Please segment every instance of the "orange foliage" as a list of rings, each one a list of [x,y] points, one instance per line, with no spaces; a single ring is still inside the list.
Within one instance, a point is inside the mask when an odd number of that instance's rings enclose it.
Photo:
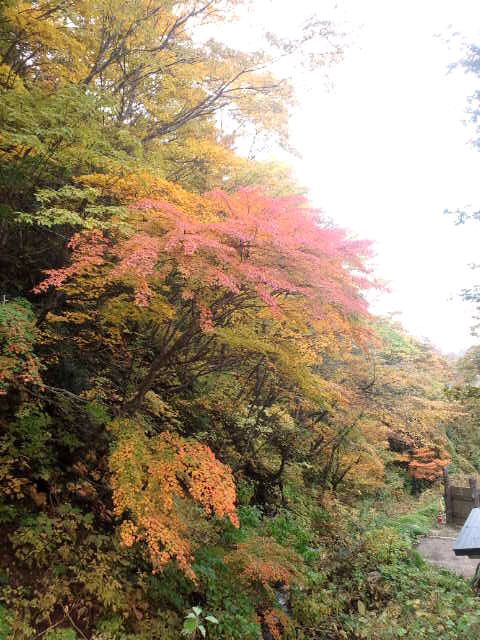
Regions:
[[[404,454],[397,454],[396,461],[406,466],[411,477],[417,480],[421,480],[434,481],[442,477],[443,469],[450,464],[451,460],[445,451],[441,451],[436,447],[431,448],[426,447],[412,449]]]
[[[280,610],[275,609],[271,609],[263,612],[263,620],[269,631],[275,640],[281,640],[284,636],[284,629],[288,627],[290,620],[287,614]]]
[[[297,567],[300,563],[298,555],[293,551],[282,546],[270,538],[259,537],[251,537],[248,541],[238,544],[235,550],[227,556],[227,562],[241,567],[242,575],[250,582],[256,582],[265,586],[276,583],[288,585],[294,582],[298,582],[300,578]]]
[[[189,577],[194,578],[194,573],[191,567],[192,554],[187,524],[182,517],[177,502],[190,498],[202,506],[206,514],[229,518],[234,525],[238,527],[238,519],[235,509],[236,492],[234,482],[229,468],[218,461],[208,447],[197,442],[189,441],[170,433],[164,433],[151,438],[146,437],[141,426],[130,420],[119,420],[114,423],[114,428],[117,433],[117,444],[110,459],[115,514],[119,517],[130,514],[120,527],[120,534],[123,544],[130,546],[143,540],[147,545],[154,572],[160,571],[170,559],[176,559],[180,567]]]

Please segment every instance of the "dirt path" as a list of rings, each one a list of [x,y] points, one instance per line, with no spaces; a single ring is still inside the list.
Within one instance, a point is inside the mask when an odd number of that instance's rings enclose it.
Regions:
[[[432,564],[448,569],[464,577],[469,578],[473,577],[479,560],[455,556],[452,548],[457,537],[460,531],[460,527],[445,526],[440,529],[432,530],[429,535],[421,540],[417,549],[422,556]]]

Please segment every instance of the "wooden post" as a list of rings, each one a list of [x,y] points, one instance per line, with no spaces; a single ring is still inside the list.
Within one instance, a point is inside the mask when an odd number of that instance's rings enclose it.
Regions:
[[[473,504],[474,508],[479,507],[480,505],[479,490],[478,492],[477,480],[475,477],[471,477],[470,479],[469,477],[469,483],[472,495]]]
[[[478,591],[480,587],[480,562],[477,566],[474,576],[472,579],[472,585],[474,589],[478,592]]]
[[[448,468],[443,468],[444,491],[445,505],[446,519],[446,523],[449,524],[453,522],[453,508],[451,490],[449,479]]]

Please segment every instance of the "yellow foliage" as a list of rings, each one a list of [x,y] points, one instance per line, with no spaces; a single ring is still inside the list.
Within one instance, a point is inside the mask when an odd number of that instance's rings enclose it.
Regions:
[[[186,214],[204,221],[214,219],[217,208],[209,199],[197,194],[187,191],[178,184],[173,183],[149,173],[141,173],[122,176],[117,176],[106,174],[95,174],[83,176],[77,179],[79,183],[97,188],[102,194],[115,198],[120,204],[131,204],[145,197],[153,199],[164,200],[178,207]]]

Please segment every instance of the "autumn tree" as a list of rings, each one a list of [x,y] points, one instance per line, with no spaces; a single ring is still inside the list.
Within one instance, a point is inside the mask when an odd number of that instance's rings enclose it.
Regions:
[[[189,539],[189,522],[185,520],[178,502],[188,497],[199,503],[208,515],[226,516],[238,527],[238,517],[235,510],[236,495],[234,482],[229,469],[217,460],[209,448],[197,442],[185,440],[173,434],[163,433],[152,438],[147,438],[141,424],[124,420],[111,423],[116,436],[116,443],[110,459],[114,507],[117,517],[129,513],[120,526],[121,541],[128,547],[144,539],[147,545],[154,571],[160,571],[173,557],[188,576],[195,577],[191,567],[192,553]]]
[[[147,373],[127,403],[133,408],[138,408],[145,394],[161,375],[169,375],[171,359],[188,361],[189,375],[193,375],[197,366],[203,375],[208,372],[202,359],[210,350],[214,360],[227,356],[229,344],[237,349],[243,347],[241,333],[230,334],[228,326],[251,309],[257,314],[264,309],[266,325],[294,312],[296,301],[300,301],[314,323],[322,320],[322,315],[332,308],[331,323],[338,322],[338,331],[348,328],[348,319],[367,312],[361,291],[370,284],[360,273],[363,268],[361,253],[366,251],[365,245],[347,239],[342,231],[317,225],[314,213],[298,198],[269,198],[254,190],[245,190],[232,195],[216,191],[198,202],[195,216],[195,198],[187,211],[165,200],[141,199],[132,206],[132,225],[135,231],[113,243],[99,230],[79,232],[69,244],[73,252],[71,266],[53,271],[35,289],[39,292],[61,286],[73,277],[98,280],[97,271],[102,275],[102,289],[117,281],[126,289],[117,303],[133,304],[147,313],[152,309],[164,309],[151,329],[150,340],[157,352],[147,366]],[[189,194],[177,193],[184,198]]]
[[[125,219],[121,233],[112,234],[112,222],[99,221],[98,229],[80,231],[70,243],[71,265],[50,271],[36,287],[37,294],[57,289],[69,298],[64,310],[52,308],[47,316],[47,332],[55,342],[56,327],[65,327],[72,338],[68,342],[62,329],[60,352],[82,346],[87,366],[96,369],[100,344],[112,394],[119,398],[121,411],[131,413],[152,405],[152,395],[169,404],[180,395],[193,394],[189,402],[191,415],[215,411],[223,438],[232,442],[234,468],[240,459],[244,473],[257,478],[264,494],[261,500],[269,500],[269,489],[281,486],[286,467],[297,458],[297,451],[306,442],[310,421],[308,406],[331,406],[342,392],[317,370],[325,355],[363,343],[369,333],[361,319],[368,316],[362,290],[371,285],[362,258],[368,254],[368,245],[347,239],[344,232],[324,225],[301,197],[269,197],[256,190],[247,188],[235,194],[216,192],[200,197],[148,176],[107,180],[102,176],[86,176],[82,182],[118,203],[129,205],[129,220]],[[217,437],[213,424],[209,431],[212,445]],[[39,217],[37,224],[46,224],[50,219]],[[154,198],[140,197],[148,190]],[[162,409],[156,418],[162,426]]]

